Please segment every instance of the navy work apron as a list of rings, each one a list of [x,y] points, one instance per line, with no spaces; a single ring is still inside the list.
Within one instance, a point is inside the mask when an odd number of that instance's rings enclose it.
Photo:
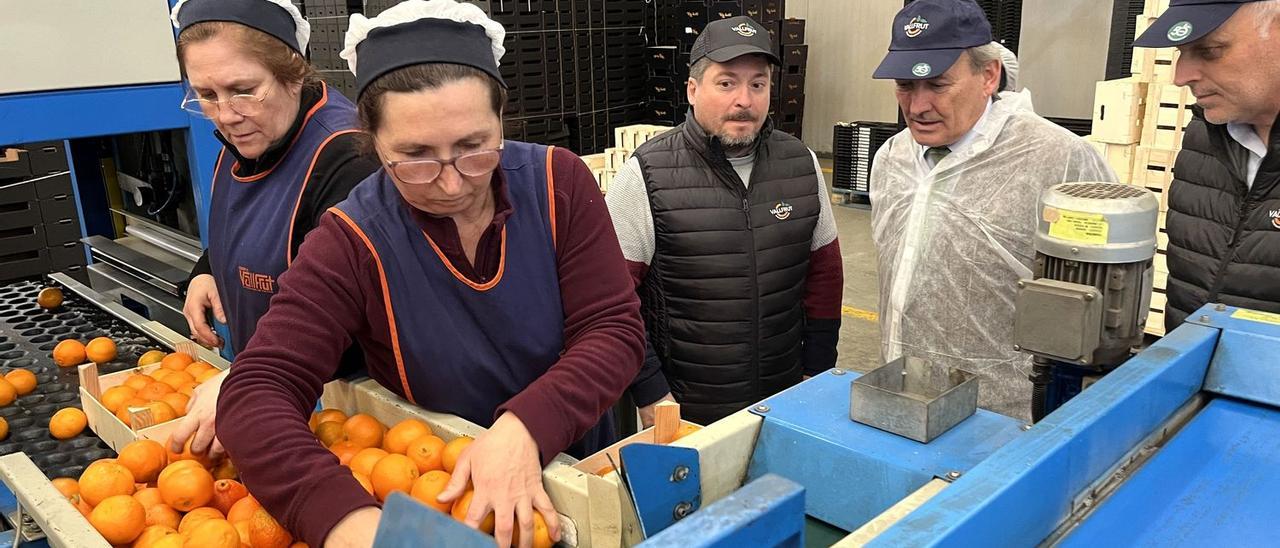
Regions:
[[[224,149],[219,156],[213,179],[208,238],[210,263],[231,334],[230,348],[237,354],[246,347],[259,319],[266,313],[270,298],[278,291],[277,280],[291,262],[292,232],[297,209],[316,159],[326,143],[334,137],[355,131],[356,115],[354,104],[325,85],[320,101],[308,112],[302,126],[282,160],[269,171],[243,178],[235,176],[236,159]]]
[[[480,285],[462,276],[420,227],[384,169],[358,185],[347,199],[330,210],[362,236],[380,267],[400,386],[387,387],[426,409],[457,415],[485,427],[492,425],[496,408],[529,386],[557,362],[564,347],[564,326],[554,236],[554,197],[548,183],[549,147],[509,141],[504,144],[501,166],[514,212],[502,227],[502,259],[495,277]],[[566,452],[580,457],[607,446],[614,436],[609,414]]]

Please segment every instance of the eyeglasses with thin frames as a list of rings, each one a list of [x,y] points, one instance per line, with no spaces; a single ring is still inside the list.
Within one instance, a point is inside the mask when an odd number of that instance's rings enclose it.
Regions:
[[[472,177],[481,176],[496,169],[500,163],[502,147],[493,148],[466,153],[449,159],[425,159],[384,162],[387,169],[393,173],[400,182],[417,185],[434,183],[443,171],[444,167],[450,165],[463,175]]]
[[[236,113],[245,117],[255,117],[261,115],[265,109],[263,103],[271,91],[270,86],[259,96],[248,94],[237,94],[225,100],[211,100],[194,96],[194,91],[189,88],[183,101],[180,106],[183,110],[207,119],[215,119],[220,113],[220,108],[224,103]]]

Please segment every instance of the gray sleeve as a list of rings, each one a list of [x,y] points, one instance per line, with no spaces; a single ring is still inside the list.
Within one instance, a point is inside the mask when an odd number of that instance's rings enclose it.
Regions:
[[[633,156],[627,160],[609,184],[605,199],[624,258],[628,261],[650,264],[655,251],[655,237],[653,221],[646,187],[638,160]]]

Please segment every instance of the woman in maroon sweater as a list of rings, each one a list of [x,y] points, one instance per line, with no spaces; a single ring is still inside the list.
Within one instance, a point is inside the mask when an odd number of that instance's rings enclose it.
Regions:
[[[323,217],[279,282],[280,290],[221,388],[217,411],[217,433],[255,496],[282,524],[313,546],[368,546],[380,515],[376,501],[314,436],[306,424],[325,383],[333,377],[343,350],[355,340],[364,351],[371,378],[424,408],[456,414],[490,428],[463,453],[441,501],[455,500],[472,483],[475,493],[466,522],[475,527],[489,511],[495,514],[497,542],[504,547],[518,526],[522,545],[529,545],[534,511],[543,515],[554,537],[559,535],[556,515],[541,484],[541,468],[562,450],[581,456],[604,447],[614,438],[606,412],[635,377],[643,358],[643,327],[638,304],[603,199],[584,163],[567,150],[503,140],[501,113],[506,93],[497,69],[504,30],[473,5],[439,0],[401,3],[372,20],[353,17],[344,53],[357,77],[359,115],[384,166]]]

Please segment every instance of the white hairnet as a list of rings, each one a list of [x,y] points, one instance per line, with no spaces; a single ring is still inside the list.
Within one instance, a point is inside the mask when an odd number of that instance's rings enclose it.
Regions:
[[[1019,90],[1017,83],[1018,79],[1019,63],[1015,54],[1004,46],[998,42],[992,40],[991,44],[1000,51],[1001,62],[1005,76],[1005,80],[1004,84],[998,91],[1002,92],[1007,91],[1011,91],[1015,92]]]
[[[1006,100],[1003,93],[994,103],[970,144],[946,157],[922,179],[916,175],[926,169],[920,150],[907,129],[890,139],[876,155],[871,176],[872,236],[879,254],[880,308],[883,359],[887,362],[903,355],[924,358],[937,367],[958,367],[980,375],[980,404],[986,409],[1029,420],[1031,385],[1028,379],[1030,356],[1013,350],[1012,338],[1016,282],[1032,275],[1038,198],[1043,190],[1057,183],[1077,181],[1116,181],[1112,170],[1087,142],[1031,112],[1021,100]]]

